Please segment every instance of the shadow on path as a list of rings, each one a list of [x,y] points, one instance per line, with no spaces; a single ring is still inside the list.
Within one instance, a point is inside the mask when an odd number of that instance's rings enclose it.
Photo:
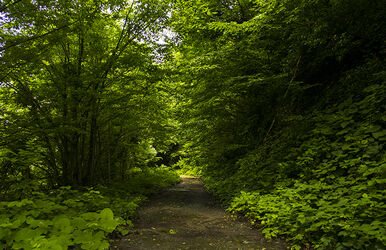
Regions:
[[[136,231],[113,243],[112,249],[166,249],[164,250],[193,249],[201,250],[208,249],[264,249],[268,250],[275,249],[286,249],[285,243],[277,241],[267,241],[258,230],[252,229],[249,223],[237,221],[231,218],[215,200],[214,198],[207,193],[199,179],[194,177],[182,176],[181,183],[168,189],[161,193],[151,197],[151,201],[139,209],[137,218],[134,222]]]

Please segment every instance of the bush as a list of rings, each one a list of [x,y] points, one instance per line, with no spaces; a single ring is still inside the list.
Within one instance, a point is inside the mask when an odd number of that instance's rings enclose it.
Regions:
[[[371,85],[364,89],[361,97],[350,97],[339,104],[308,114],[304,120],[311,124],[310,129],[300,136],[284,134],[285,129],[272,136],[271,141],[256,151],[252,151],[238,162],[238,171],[227,178],[213,175],[206,178],[208,187],[228,204],[230,212],[245,215],[254,223],[260,223],[266,237],[270,238],[282,235],[288,237],[293,243],[295,249],[310,243],[317,249],[383,249],[386,243],[386,206],[384,202],[386,177],[386,161],[384,143],[386,139],[385,120],[382,107],[385,96],[384,85]]]
[[[31,198],[18,201],[0,202],[0,246],[4,249],[66,249],[73,247],[80,249],[109,249],[108,237],[111,233],[124,234],[128,232],[124,227],[132,225],[131,219],[140,203],[146,199],[145,195],[155,192],[161,188],[171,185],[179,181],[178,175],[166,168],[157,169],[149,169],[134,175],[125,183],[117,184],[112,187],[99,186],[98,188],[89,188],[85,190],[74,190],[69,187],[62,187],[49,193],[34,192]]]

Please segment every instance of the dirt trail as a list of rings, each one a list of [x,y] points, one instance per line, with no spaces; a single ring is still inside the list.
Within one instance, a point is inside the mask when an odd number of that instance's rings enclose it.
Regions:
[[[168,250],[187,249],[197,249],[201,250],[208,249],[264,249],[268,250],[273,249],[286,249],[284,242],[270,241],[266,240],[259,231],[252,229],[250,225],[246,222],[236,221],[223,211],[224,210],[205,190],[200,180],[196,178],[192,177],[183,176],[180,183],[151,198],[151,201],[139,209],[137,218],[134,222],[136,230],[127,236],[114,243],[112,249],[164,249]]]

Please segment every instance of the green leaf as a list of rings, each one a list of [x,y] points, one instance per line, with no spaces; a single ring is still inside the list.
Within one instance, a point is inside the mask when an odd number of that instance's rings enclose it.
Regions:
[[[88,229],[84,230],[78,230],[74,231],[73,235],[74,243],[78,244],[82,244],[91,242],[93,239],[93,235],[91,230],[87,230]]]
[[[36,230],[28,228],[23,228],[19,230],[18,230],[15,235],[14,238],[15,241],[27,241],[32,239],[38,236],[40,236],[41,232],[38,231],[40,230]]]
[[[10,229],[6,229],[2,228],[0,231],[0,240],[4,240],[9,238],[11,234],[11,230]]]
[[[109,233],[113,232],[115,229],[120,223],[114,219],[114,216],[112,210],[109,208],[104,208],[100,213],[100,218],[101,228],[105,231]]]
[[[54,217],[53,222],[54,228],[62,234],[67,234],[71,233],[74,229],[69,218],[61,216],[59,216],[55,218]]]
[[[374,138],[379,139],[381,137],[385,137],[386,135],[386,130],[381,130],[383,131],[373,132],[372,134]]]

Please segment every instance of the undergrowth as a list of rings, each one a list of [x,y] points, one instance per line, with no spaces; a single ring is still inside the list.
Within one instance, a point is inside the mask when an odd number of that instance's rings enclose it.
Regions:
[[[153,193],[161,188],[171,185],[179,181],[178,174],[166,168],[145,170],[135,173],[124,183],[117,183],[108,187],[104,186],[75,190],[70,187],[62,187],[47,193],[33,191],[30,196],[19,200],[4,202],[0,202],[0,249],[109,249],[108,237],[128,234],[127,226],[132,226],[131,219],[140,203],[146,199],[146,195]]]
[[[270,142],[265,144],[237,161],[237,172],[230,175],[225,170],[206,171],[205,182],[209,189],[223,200],[228,206],[228,211],[235,214],[242,214],[261,227],[265,236],[269,238],[284,236],[292,242],[293,249],[298,249],[310,244],[317,249],[385,249],[386,241],[386,207],[385,203],[386,187],[386,155],[384,145],[386,140],[385,93],[385,85],[374,84],[364,89],[360,96],[351,96],[337,104],[296,118],[295,122],[272,135]],[[297,126],[303,130],[308,132],[294,132]]]

